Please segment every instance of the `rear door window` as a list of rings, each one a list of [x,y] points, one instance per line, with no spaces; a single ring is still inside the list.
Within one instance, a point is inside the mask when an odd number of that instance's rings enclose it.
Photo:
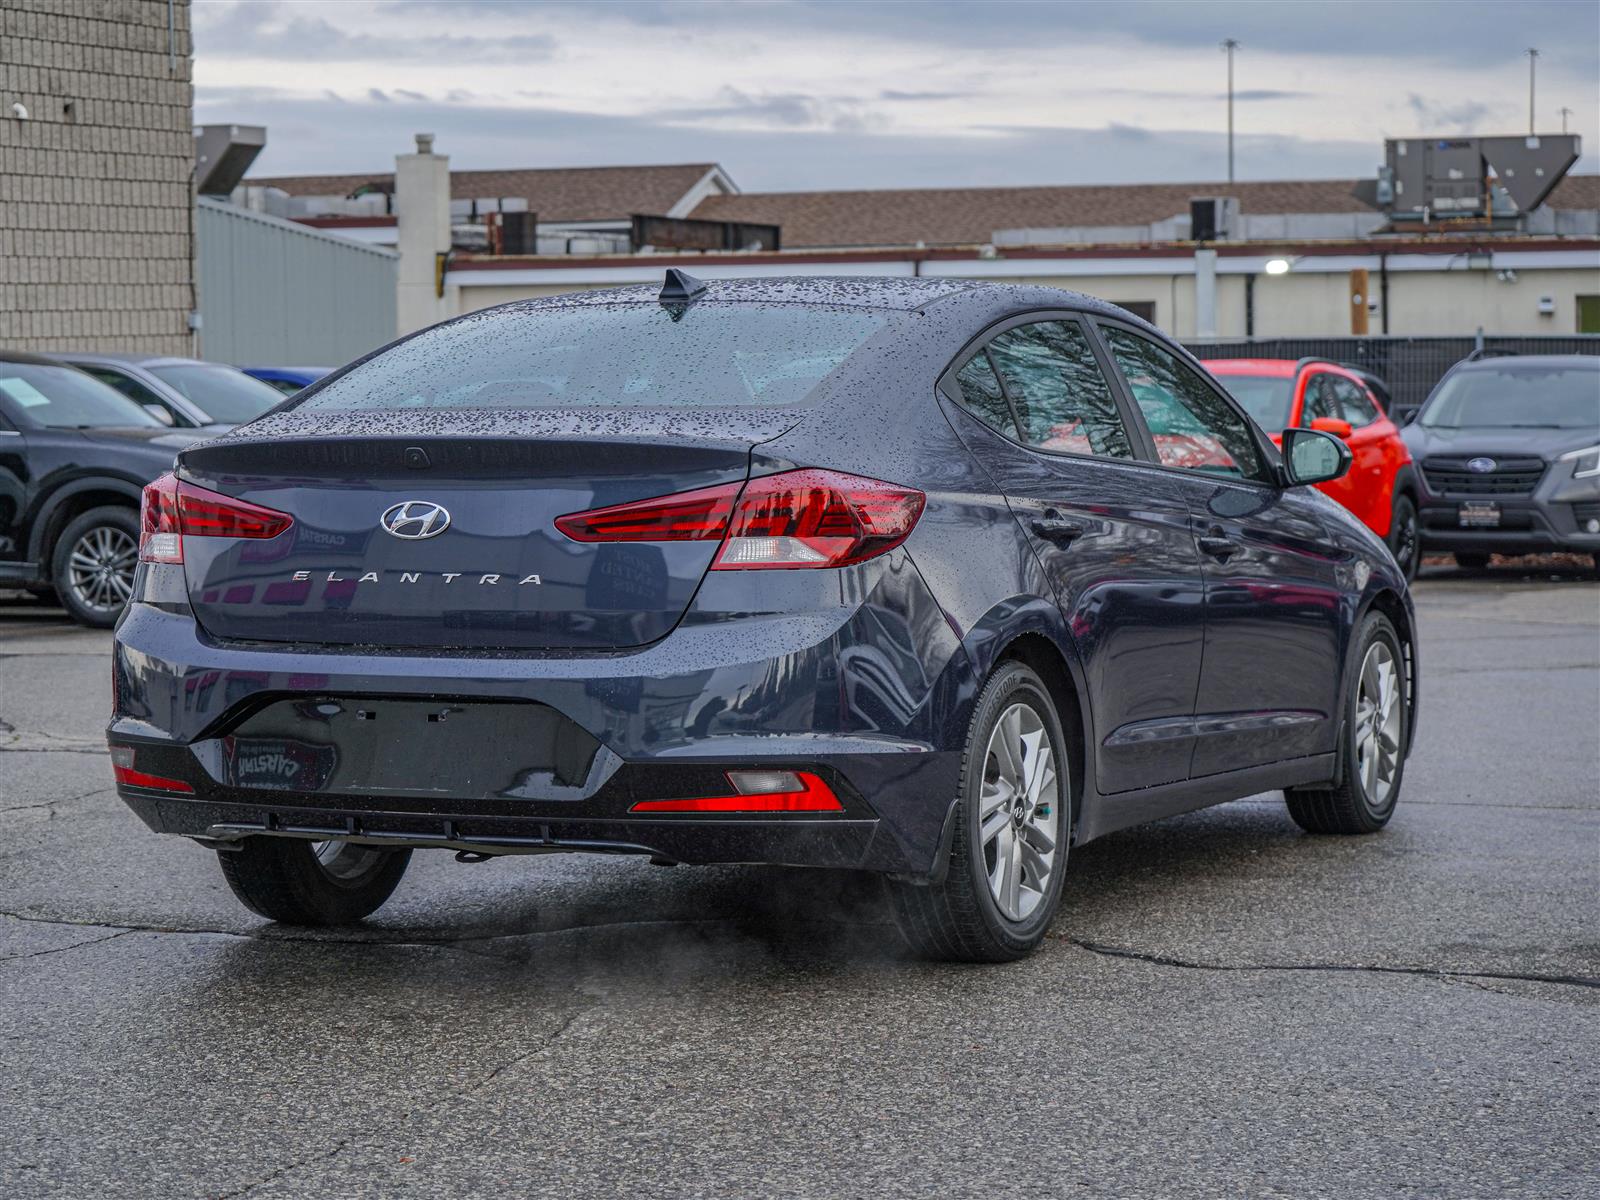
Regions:
[[[1052,320],[1029,323],[1006,331],[989,342],[989,352],[1015,410],[1025,443],[1041,450],[1125,459],[1135,458],[1132,440],[1084,330],[1074,321]]]

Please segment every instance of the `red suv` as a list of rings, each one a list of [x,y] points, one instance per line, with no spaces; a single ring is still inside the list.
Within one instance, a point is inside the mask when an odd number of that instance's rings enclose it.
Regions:
[[[1387,416],[1366,373],[1324,360],[1220,359],[1204,363],[1277,443],[1284,427],[1304,426],[1335,434],[1347,443],[1355,459],[1349,472],[1342,478],[1317,486],[1344,505],[1385,541],[1408,579],[1415,577],[1420,556],[1418,511],[1412,459],[1395,424]]]

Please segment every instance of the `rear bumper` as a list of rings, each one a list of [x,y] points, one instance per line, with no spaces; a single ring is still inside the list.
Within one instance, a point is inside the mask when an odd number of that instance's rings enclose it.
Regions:
[[[153,830],[221,843],[268,835],[512,853],[576,851],[646,854],[687,863],[767,863],[855,868],[912,875],[930,873],[959,776],[960,705],[970,703],[969,663],[944,620],[928,621],[932,602],[915,571],[905,560],[861,567],[866,600],[763,620],[749,596],[719,597],[741,620],[686,623],[663,641],[632,653],[582,656],[422,656],[337,648],[214,642],[180,608],[132,603],[118,629],[113,664],[116,701],[107,740],[132,750],[137,773],[179,782],[179,790],[119,784],[119,794]],[[549,745],[507,765],[506,742],[429,740],[447,726],[420,724],[409,715],[420,703],[536,707],[558,715],[556,745],[582,745],[585,765],[552,773]],[[757,814],[635,813],[637,801],[729,795],[727,770],[808,770],[829,784],[841,811]],[[366,698],[404,714],[402,769],[381,762],[384,740],[257,728],[261,713],[319,698]],[[771,586],[758,579],[732,581],[740,587]],[[274,756],[289,766],[274,775]]]

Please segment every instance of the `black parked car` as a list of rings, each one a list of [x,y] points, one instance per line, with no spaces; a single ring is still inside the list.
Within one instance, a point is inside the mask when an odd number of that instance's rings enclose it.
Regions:
[[[0,350],[0,584],[54,593],[72,616],[84,624],[106,628],[115,622],[131,592],[137,556],[139,501],[142,487],[171,466],[177,451],[193,443],[193,434],[177,433],[119,393],[77,369],[40,356]]]
[[[666,289],[631,288],[510,304],[428,329],[301,393],[275,413],[180,455],[177,470],[148,488],[136,597],[117,630],[110,749],[121,796],[153,828],[212,846],[242,902],[276,921],[326,923],[358,920],[384,903],[417,847],[486,855],[575,851],[643,854],[669,863],[756,862],[856,868],[886,874],[907,938],[927,954],[980,961],[1018,957],[1037,945],[1057,908],[1070,847],[1122,827],[1278,787],[1305,829],[1352,834],[1380,829],[1397,805],[1416,709],[1414,618],[1405,581],[1384,545],[1343,507],[1307,486],[1347,470],[1351,454],[1337,438],[1301,427],[1284,432],[1284,457],[1186,352],[1131,314],[1072,292],[934,280],[772,280],[700,285],[672,271]],[[1145,407],[1187,414],[1184,439],[1154,439]]]
[[[1424,549],[1451,551],[1462,566],[1482,567],[1493,553],[1518,554],[1567,550],[1594,555],[1600,569],[1600,356],[1491,356],[1458,363],[1437,385],[1403,436],[1421,471],[1421,522]]]

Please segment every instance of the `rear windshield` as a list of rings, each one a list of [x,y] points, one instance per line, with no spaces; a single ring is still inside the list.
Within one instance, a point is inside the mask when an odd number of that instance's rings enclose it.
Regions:
[[[139,405],[88,374],[73,367],[0,361],[0,404],[24,424],[48,428],[116,428],[165,426]]]
[[[1224,374],[1219,372],[1216,376],[1224,387],[1262,428],[1269,431],[1277,431],[1286,427],[1289,421],[1293,379],[1280,377]]]
[[[184,364],[151,366],[147,369],[203,410],[216,423],[241,424],[251,420],[282,402],[282,395],[272,387],[233,368],[223,365]]]
[[[1600,370],[1591,367],[1509,366],[1501,367],[1478,367],[1460,371],[1448,377],[1421,413],[1418,423],[1425,427],[1446,428],[1489,427],[1583,429],[1600,428]]]
[[[357,367],[305,399],[299,407],[314,411],[427,408],[532,408],[780,405],[800,400],[892,318],[879,310],[704,302],[676,313],[657,304],[605,305],[483,313],[423,333]]]

